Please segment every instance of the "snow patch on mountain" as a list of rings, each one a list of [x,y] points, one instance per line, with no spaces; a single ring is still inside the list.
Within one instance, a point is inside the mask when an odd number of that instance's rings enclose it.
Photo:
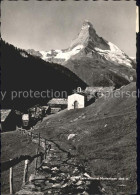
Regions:
[[[70,59],[71,56],[75,55],[81,51],[82,48],[83,50],[84,46],[83,45],[79,45],[77,46],[71,50],[67,52],[63,52],[61,51],[54,57],[57,58],[61,59],[59,58],[64,59],[67,61],[69,59]]]
[[[53,57],[53,58],[58,59],[64,59],[66,61],[72,57],[74,55],[75,55],[81,51],[81,49],[85,48],[84,47],[83,45],[79,45],[77,46],[71,50],[67,51],[68,52],[64,52],[61,50],[53,50],[53,54],[52,51],[40,51],[40,52],[42,55],[42,59],[47,61],[48,60]]]
[[[47,55],[47,54],[51,54],[51,51],[48,52],[44,51],[40,51],[40,52],[42,55],[42,59],[45,60],[48,58]]]
[[[94,49],[102,56],[106,58],[108,60],[114,62],[118,64],[122,64],[126,65],[130,67],[132,67],[131,62],[131,61],[128,56],[115,45],[113,43],[109,42],[108,43],[109,47],[110,45],[110,50],[103,50],[99,48],[95,47]]]

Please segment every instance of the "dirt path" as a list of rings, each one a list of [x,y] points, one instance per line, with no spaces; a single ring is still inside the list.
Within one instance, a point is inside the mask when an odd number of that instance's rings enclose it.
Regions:
[[[49,153],[42,163],[38,168],[36,174],[32,174],[29,178],[29,180],[26,184],[26,185],[22,187],[22,189],[18,192],[16,194],[20,194],[24,195],[28,194],[37,195],[45,195],[49,194],[54,195],[79,195],[98,194],[102,194],[101,189],[100,183],[97,181],[91,181],[91,178],[89,174],[85,172],[85,167],[81,166],[77,159],[73,156],[71,156],[70,152],[69,152],[62,148],[56,143],[53,140],[48,142],[48,144],[51,144],[51,149]],[[35,141],[37,140],[32,140]]]

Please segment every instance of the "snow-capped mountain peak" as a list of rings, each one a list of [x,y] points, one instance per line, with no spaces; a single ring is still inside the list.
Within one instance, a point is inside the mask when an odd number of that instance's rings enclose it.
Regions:
[[[66,63],[69,59],[73,58],[80,58],[87,55],[94,58],[97,56],[103,58],[107,60],[115,65],[122,65],[132,67],[134,62],[133,59],[129,58],[126,54],[115,45],[112,43],[107,41],[101,37],[98,36],[93,26],[90,22],[86,20],[86,21],[83,22],[81,29],[77,37],[73,40],[72,41],[69,48],[64,50],[60,50],[42,51],[37,52],[37,56],[41,57],[43,60],[57,63],[62,64]],[[35,51],[33,51],[33,55],[35,55]],[[32,49],[31,51],[30,49],[30,55],[31,53]]]

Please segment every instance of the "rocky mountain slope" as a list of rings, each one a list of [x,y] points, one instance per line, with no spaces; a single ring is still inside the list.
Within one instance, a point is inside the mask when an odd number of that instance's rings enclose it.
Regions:
[[[43,120],[43,122],[37,125],[35,131],[40,132],[42,136],[46,137],[49,139],[57,141],[61,147],[68,151],[73,155],[75,155],[86,168],[86,169],[93,177],[114,178],[126,178],[122,181],[123,180],[110,181],[112,180],[100,180],[102,185],[104,188],[104,194],[136,194],[136,99],[135,95],[136,87],[136,83],[132,83],[122,88],[111,93],[108,97],[104,96],[95,101],[96,102],[85,108],[76,110],[66,110],[62,111],[58,114],[50,116]]]
[[[119,87],[132,81],[136,81],[136,75],[135,71],[136,65],[135,61],[127,55],[115,45],[112,43],[107,41],[101,37],[98,36],[93,26],[90,22],[86,21],[83,24],[79,34],[78,34],[77,38],[72,41],[70,46],[68,49],[62,50],[40,51],[27,51],[31,53],[29,54],[35,55],[42,58],[43,60],[58,63],[68,68],[78,75],[79,77],[89,85],[94,86],[100,86],[104,83],[105,86],[112,86]],[[120,80],[120,83],[117,81]],[[94,78],[98,78],[98,80]]]

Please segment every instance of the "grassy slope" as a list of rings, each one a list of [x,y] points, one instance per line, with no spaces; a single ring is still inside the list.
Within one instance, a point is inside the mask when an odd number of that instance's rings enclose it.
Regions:
[[[92,175],[104,177],[128,177],[129,181],[124,183],[124,184],[128,185],[121,190],[126,192],[125,194],[131,193],[135,193],[136,188],[135,184],[136,184],[136,119],[136,97],[129,97],[123,93],[123,96],[117,98],[111,97],[107,98],[103,97],[98,100],[93,104],[83,109],[66,111],[68,110],[63,111],[58,114],[51,116],[47,118],[41,123],[36,126],[36,131],[38,131],[45,137],[53,139],[58,140],[61,146],[68,150],[69,146],[74,149],[70,151],[77,154],[79,158],[83,161],[88,168]],[[106,188],[109,194],[113,193],[117,195],[117,191],[122,191],[120,190],[118,185],[123,182],[105,182],[101,182]],[[135,83],[132,83],[122,88],[120,91],[124,93],[128,91],[132,92],[135,91]],[[67,140],[68,135],[75,132],[77,136],[71,140]]]
[[[37,146],[31,142],[29,140],[26,136],[22,136],[19,132],[15,131],[11,132],[3,133],[1,135],[1,162],[4,162],[17,157],[20,157],[20,155],[30,155],[32,156],[36,154],[36,148]],[[24,162],[23,160],[22,162],[13,167],[14,181],[14,190],[17,191],[21,188],[23,178]],[[10,193],[9,192],[9,170],[8,170],[1,173],[1,193],[6,194]],[[33,172],[34,168],[34,161],[30,164],[29,169],[29,174]]]

